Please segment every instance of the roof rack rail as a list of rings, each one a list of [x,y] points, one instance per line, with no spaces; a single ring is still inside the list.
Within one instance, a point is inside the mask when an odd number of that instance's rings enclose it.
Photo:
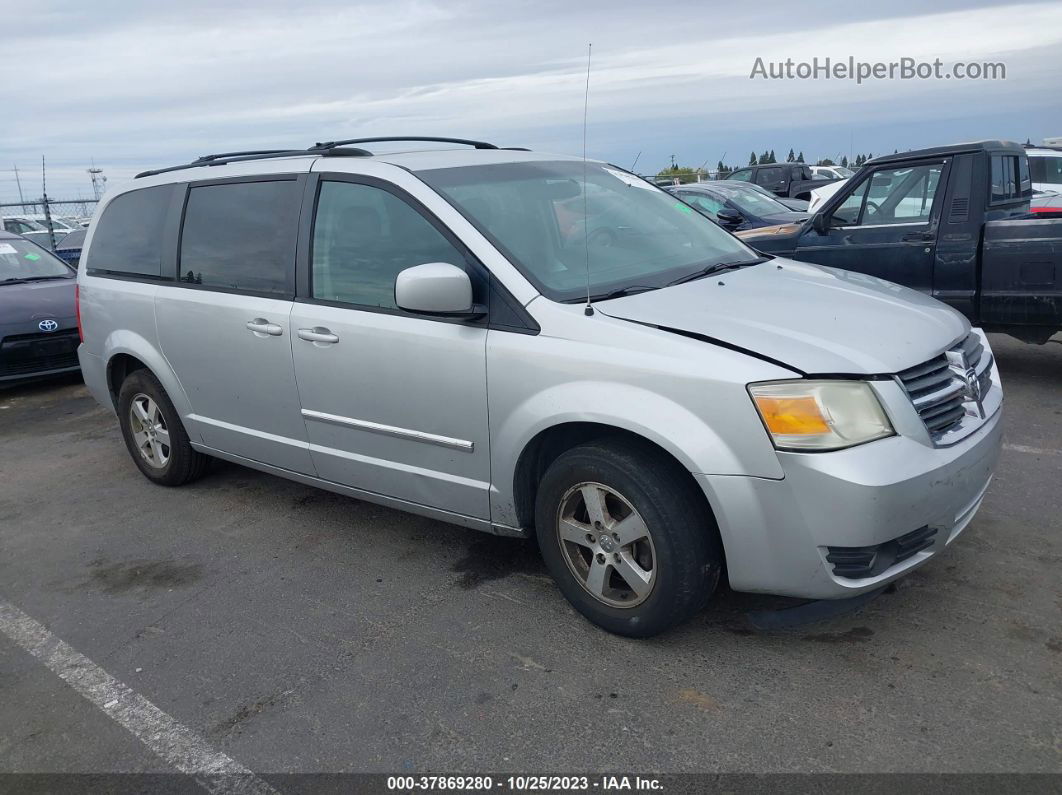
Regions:
[[[181,170],[199,167],[224,165],[229,163],[278,157],[311,156],[373,156],[371,151],[350,146],[354,144],[403,141],[449,143],[471,146],[477,149],[500,149],[495,144],[467,139],[425,136],[411,137],[383,137],[350,139],[326,142],[319,142],[305,150],[295,149],[251,150],[219,153],[201,156],[190,163],[144,171],[136,174],[134,178],[141,178]],[[523,150],[519,147],[508,147],[508,149]]]
[[[414,142],[450,143],[471,146],[477,149],[499,149],[496,145],[485,142],[466,139],[428,136],[401,136],[397,137],[377,137],[350,139],[326,142],[317,142],[309,151],[325,150],[354,144],[409,141]]]
[[[192,163],[202,163],[230,157],[253,155],[273,155],[282,153],[291,150],[277,149],[270,150],[255,150],[237,151],[200,156]]]
[[[135,178],[147,177],[175,171],[201,167],[218,166],[230,163],[284,157],[332,155],[330,156],[371,156],[372,153],[366,150],[349,147],[347,148],[324,151],[297,149],[279,150],[254,150],[243,152],[234,152],[203,156],[190,163],[136,173]]]

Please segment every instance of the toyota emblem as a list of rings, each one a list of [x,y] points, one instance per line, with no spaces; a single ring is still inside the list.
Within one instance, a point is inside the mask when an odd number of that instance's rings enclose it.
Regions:
[[[47,319],[39,322],[38,326],[41,331],[49,333],[58,330],[59,324],[54,319]]]

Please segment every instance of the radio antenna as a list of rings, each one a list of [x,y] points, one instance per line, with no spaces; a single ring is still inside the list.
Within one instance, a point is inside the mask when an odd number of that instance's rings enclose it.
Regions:
[[[594,312],[591,301],[591,289],[589,239],[589,224],[587,188],[587,122],[592,43],[588,43],[587,71],[584,101],[583,136],[582,166],[583,172],[583,183],[582,187],[584,218],[584,237],[586,272],[587,302],[584,311],[585,316],[592,316]]]

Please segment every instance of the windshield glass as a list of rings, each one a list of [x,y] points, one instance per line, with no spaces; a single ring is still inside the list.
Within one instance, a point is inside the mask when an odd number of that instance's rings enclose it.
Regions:
[[[74,278],[75,274],[65,263],[33,243],[16,239],[0,239],[0,283],[11,280],[42,278]]]
[[[585,164],[586,188],[583,192],[584,165],[580,162],[526,162],[420,171],[417,175],[447,198],[514,263],[542,294],[556,301],[585,301],[589,268],[590,293],[598,297],[626,287],[655,288],[716,263],[752,262],[758,259],[756,253],[676,197],[624,171],[598,163]]]
[[[855,172],[848,168],[843,166],[833,167],[833,171],[837,174],[841,175],[842,178],[848,178],[854,175]]]
[[[768,216],[792,212],[789,208],[772,197],[756,191],[727,186],[720,189],[733,204],[743,211],[755,216]]]

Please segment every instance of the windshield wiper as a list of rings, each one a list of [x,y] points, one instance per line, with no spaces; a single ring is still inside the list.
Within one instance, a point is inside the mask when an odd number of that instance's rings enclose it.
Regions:
[[[699,270],[681,277],[669,282],[667,286],[671,286],[684,283],[703,278],[712,274],[730,270],[735,270],[741,268],[758,264],[768,261],[767,256],[754,259],[727,263],[713,263]]]
[[[52,280],[67,280],[75,277],[67,275],[44,275],[42,276],[37,276],[21,277],[20,281],[29,282]]]
[[[596,301],[606,300],[623,297],[660,288],[658,286],[636,285],[629,285],[624,287],[613,290],[603,294],[599,294],[591,296],[591,300]]]

